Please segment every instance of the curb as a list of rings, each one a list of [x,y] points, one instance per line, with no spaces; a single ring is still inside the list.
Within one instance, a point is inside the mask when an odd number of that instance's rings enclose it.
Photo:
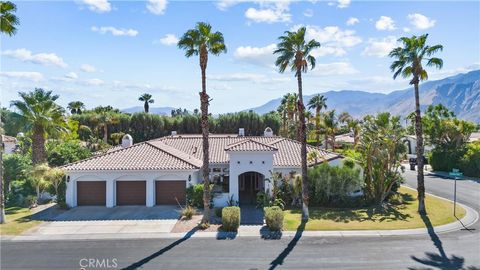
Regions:
[[[104,234],[79,234],[47,235],[38,236],[30,235],[8,236],[1,236],[0,241],[7,241],[20,242],[27,241],[48,241],[71,240],[110,240],[155,239],[178,239],[186,237],[191,238],[215,238],[219,240],[231,240],[240,237],[253,237],[265,239],[279,239],[285,237],[293,237],[298,233],[295,231],[284,231],[280,233],[267,232],[261,233],[262,225],[256,226],[249,226],[242,228],[237,232],[196,232],[192,235],[186,236],[190,233],[144,233],[140,234],[132,233],[116,234],[112,233]],[[302,231],[302,237],[373,237],[396,236],[419,235],[429,235],[429,229],[425,228],[419,228],[415,229],[379,230],[370,230],[316,231]],[[480,217],[478,212],[464,204],[456,203],[465,209],[466,213],[462,219],[446,224],[433,227],[435,234],[441,234],[460,230],[472,225],[478,221]],[[451,200],[426,192],[428,195],[451,202]],[[403,186],[410,189],[415,189],[407,186]]]

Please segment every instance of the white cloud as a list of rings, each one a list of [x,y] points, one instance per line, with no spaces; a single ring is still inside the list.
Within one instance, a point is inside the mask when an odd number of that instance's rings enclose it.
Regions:
[[[49,66],[56,66],[64,68],[68,66],[67,65],[62,58],[53,53],[42,53],[34,54],[30,51],[26,49],[22,48],[20,49],[3,51],[5,52],[1,53],[5,56],[20,60],[20,61],[27,62]]]
[[[156,15],[163,15],[165,12],[168,2],[167,0],[148,0],[147,7],[148,10],[152,13]]]
[[[321,46],[320,48],[313,50],[311,54],[315,57],[330,55],[338,56],[342,56],[346,55],[346,51],[342,48],[338,47],[325,46]]]
[[[229,8],[238,4],[242,2],[251,2],[251,0],[221,0],[219,1],[215,1],[215,4],[218,9],[222,11],[226,11]]]
[[[327,26],[323,28],[316,26],[308,25],[306,33],[306,39],[314,39],[320,42],[324,47],[324,45],[340,47],[352,47],[362,42],[362,39],[356,35],[354,30],[343,30],[337,26]],[[293,26],[292,31],[297,29],[301,26]]]
[[[176,45],[178,42],[179,41],[177,37],[173,34],[167,34],[162,38],[161,38],[158,40],[154,41],[154,44],[158,44],[158,43],[169,46],[172,45]]]
[[[96,67],[93,66],[88,64],[82,64],[80,68],[83,72],[95,72],[97,70]]]
[[[413,14],[409,14],[407,17],[410,21],[410,23],[418,29],[424,30],[432,27],[435,25],[436,21],[429,18],[424,15],[417,13]]]
[[[91,27],[91,29],[92,31],[97,32],[101,34],[111,33],[113,36],[128,36],[133,37],[137,35],[138,33],[138,31],[133,29],[129,29],[110,27],[112,26],[102,27],[98,27],[95,26]]]
[[[0,72],[0,76],[3,77],[17,79],[28,80],[36,82],[41,81],[44,79],[44,75],[38,72],[23,72],[11,71],[9,72]]]
[[[245,13],[245,17],[251,21],[259,23],[262,22],[269,23],[286,22],[290,22],[292,16],[289,12],[289,1],[284,1],[272,2],[267,1],[263,2],[260,2],[260,9],[254,8],[248,8]]]
[[[87,5],[90,10],[95,12],[102,13],[108,12],[112,10],[111,5],[107,0],[81,0],[80,3]]]
[[[315,69],[312,70],[312,74],[318,76],[326,76],[345,75],[349,75],[358,73],[359,71],[354,68],[351,63],[347,62],[333,62],[331,63],[327,63],[323,64],[321,63],[316,65]]]
[[[314,15],[314,11],[311,9],[306,9],[303,14],[304,16],[308,17],[312,17]]]
[[[78,79],[78,75],[74,72],[70,72],[66,74],[65,77],[71,79]]]
[[[372,56],[383,57],[387,56],[389,54],[391,50],[398,46],[397,39],[397,38],[393,36],[389,36],[381,39],[378,39],[372,38],[368,40],[368,46],[363,50],[362,55]]]
[[[216,81],[239,82],[243,82],[245,81],[257,83],[264,83],[268,84],[275,83],[283,83],[291,81],[291,79],[286,77],[276,77],[268,76],[263,74],[251,73],[235,73],[231,74],[215,75],[209,76],[209,79]]]
[[[407,27],[405,27],[404,26],[403,31],[407,33],[411,31],[411,29]]]
[[[375,25],[376,29],[381,30],[387,30],[391,31],[396,29],[393,19],[387,16],[382,16],[378,19],[380,20],[377,20]]]
[[[81,84],[84,84],[88,86],[98,86],[104,84],[104,81],[100,79],[96,78],[92,78],[94,79],[88,79],[80,81]]]
[[[349,6],[351,2],[351,0],[337,0],[337,7],[340,8],[345,8]]]
[[[346,24],[350,26],[359,23],[359,19],[355,17],[351,17],[347,20]]]
[[[270,45],[263,47],[241,46],[236,49],[234,53],[234,57],[238,60],[252,64],[262,66],[273,67],[275,59],[273,52],[276,48],[276,44],[270,44]]]

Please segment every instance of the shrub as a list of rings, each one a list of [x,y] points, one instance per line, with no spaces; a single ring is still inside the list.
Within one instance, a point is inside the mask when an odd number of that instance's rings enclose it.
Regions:
[[[257,208],[262,208],[266,207],[277,206],[281,208],[283,210],[285,206],[285,202],[280,198],[276,198],[274,199],[271,195],[270,197],[269,191],[265,192],[263,191],[261,191],[257,193]]]
[[[189,186],[186,191],[187,203],[187,204],[199,208],[203,208],[203,184],[195,184],[197,185]]]
[[[264,213],[267,227],[272,231],[279,231],[283,229],[284,214],[281,208],[277,206],[273,206],[271,207],[265,207],[264,209]]]
[[[467,145],[467,150],[460,160],[459,169],[467,176],[480,177],[480,141],[476,141]]]
[[[230,206],[222,209],[222,226],[223,230],[228,231],[237,231],[240,225],[240,208],[236,206]]]
[[[308,179],[310,183],[309,188],[311,205],[330,206],[334,205],[337,206],[351,206],[353,201],[350,195],[361,188],[363,182],[360,176],[359,170],[354,169],[344,166],[340,167],[336,166],[330,166],[327,164],[323,164],[313,168],[308,171]]]
[[[207,221],[207,223],[202,223],[198,224],[198,225],[197,227],[202,230],[204,230],[210,227],[210,225]]]
[[[29,195],[25,198],[24,203],[24,207],[27,207],[31,208],[36,206],[37,204],[37,196],[31,195]]]
[[[195,210],[192,206],[188,205],[184,208],[183,207],[181,214],[185,219],[190,220],[192,218],[196,211]]]
[[[215,213],[216,216],[220,218],[222,217],[222,209],[224,208],[218,207],[214,209]]]

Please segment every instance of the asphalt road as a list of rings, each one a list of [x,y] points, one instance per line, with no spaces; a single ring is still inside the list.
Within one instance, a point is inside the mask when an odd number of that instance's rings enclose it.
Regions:
[[[120,269],[124,268],[159,269],[470,269],[480,269],[480,227],[478,223],[469,229],[443,234],[432,233],[426,236],[366,237],[328,237],[310,238],[298,236],[276,240],[265,240],[253,238],[238,238],[234,240],[224,240],[189,238],[179,239],[78,241],[18,242],[1,242],[1,269],[80,269],[86,265],[85,269]],[[459,180],[457,188],[459,201],[480,211],[480,183]],[[432,177],[426,177],[427,191],[440,196],[452,198],[453,181]],[[407,184],[414,187],[416,182],[414,172],[406,172]],[[95,264],[88,267],[89,259]]]

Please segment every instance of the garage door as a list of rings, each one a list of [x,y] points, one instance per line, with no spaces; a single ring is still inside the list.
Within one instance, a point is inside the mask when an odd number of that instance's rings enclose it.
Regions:
[[[177,205],[177,199],[180,204],[185,204],[186,200],[186,181],[156,181],[156,205]]]
[[[97,205],[106,206],[106,181],[77,181],[77,206],[88,205]]]
[[[116,193],[117,197],[117,205],[146,205],[146,181],[117,181],[116,184],[117,189]]]

